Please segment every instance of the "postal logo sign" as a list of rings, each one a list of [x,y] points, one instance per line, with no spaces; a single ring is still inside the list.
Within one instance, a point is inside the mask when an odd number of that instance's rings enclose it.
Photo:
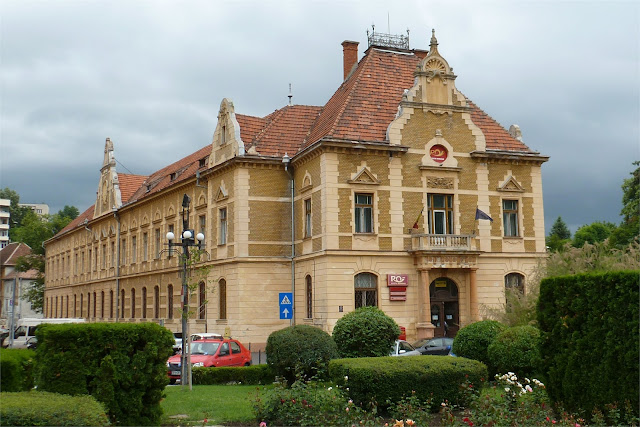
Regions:
[[[404,286],[404,287],[408,286],[408,275],[406,274],[388,274],[388,286]]]
[[[432,146],[430,150],[430,155],[431,159],[438,163],[442,163],[447,159],[448,155],[448,150],[443,145],[437,144],[433,146]]]

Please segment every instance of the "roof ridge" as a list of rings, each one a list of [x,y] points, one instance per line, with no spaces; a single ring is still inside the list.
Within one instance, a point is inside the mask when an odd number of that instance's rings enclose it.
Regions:
[[[268,121],[266,125],[256,134],[252,142],[256,142],[260,141],[260,139],[267,131],[269,129],[274,125],[276,121],[284,115],[284,111],[290,106],[288,105],[276,110],[268,115],[273,117],[267,119]]]

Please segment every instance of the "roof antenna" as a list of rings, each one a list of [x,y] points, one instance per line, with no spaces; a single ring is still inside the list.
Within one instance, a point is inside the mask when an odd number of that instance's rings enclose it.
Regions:
[[[289,104],[287,105],[292,106],[292,86],[290,82],[289,84],[289,94],[288,96],[289,100]]]
[[[390,27],[390,14],[388,11],[388,34],[391,34]]]

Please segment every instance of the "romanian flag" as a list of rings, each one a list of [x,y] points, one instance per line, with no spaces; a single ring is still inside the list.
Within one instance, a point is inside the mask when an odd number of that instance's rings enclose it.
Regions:
[[[475,219],[476,220],[482,219],[487,220],[491,220],[489,221],[493,222],[493,220],[489,215],[477,208],[476,210]]]

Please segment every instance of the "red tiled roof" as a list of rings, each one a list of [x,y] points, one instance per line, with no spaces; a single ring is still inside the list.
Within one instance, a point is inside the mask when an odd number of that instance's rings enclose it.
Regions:
[[[240,126],[241,138],[245,144],[245,149],[248,149],[248,144],[250,144],[254,137],[266,126],[268,122],[268,118],[261,118],[245,115],[240,114],[236,114],[236,118]]]
[[[520,141],[512,137],[507,130],[498,123],[490,116],[478,107],[471,101],[467,97],[467,104],[474,109],[471,114],[472,121],[482,130],[485,137],[486,143],[486,149],[491,150],[527,152],[533,152],[527,146]]]
[[[27,244],[19,242],[10,243],[0,250],[0,265],[14,266],[18,257],[28,255],[32,253],[31,248]]]
[[[35,280],[38,276],[39,272],[35,269],[30,269],[30,270],[23,272],[18,272],[14,270],[3,277],[4,280],[11,280],[15,278],[22,279],[31,280]]]
[[[139,175],[126,174],[118,173],[118,178],[121,195],[121,200],[123,204],[127,202],[132,195],[138,190],[144,181],[148,178],[147,176]]]
[[[247,150],[253,146],[259,154],[267,156],[273,156],[280,157],[287,153],[291,155],[295,154],[301,146],[311,126],[317,118],[322,109],[322,107],[298,105],[294,105],[285,107],[272,113],[265,118],[265,125],[260,131],[254,134],[252,139],[248,140],[243,139]]]

